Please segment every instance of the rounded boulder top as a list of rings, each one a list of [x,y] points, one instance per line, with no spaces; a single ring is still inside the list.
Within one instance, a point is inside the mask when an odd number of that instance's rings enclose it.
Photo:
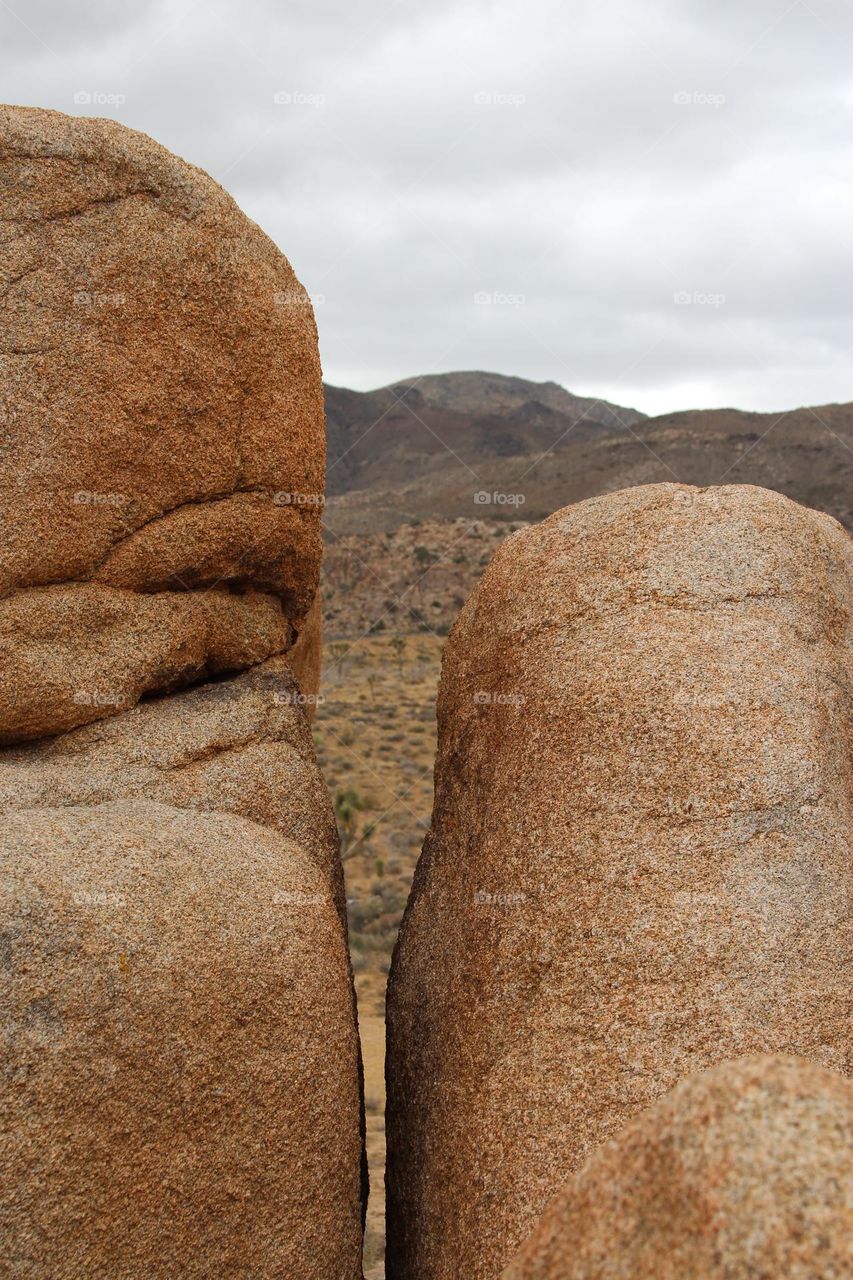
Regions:
[[[849,1080],[798,1058],[762,1057],[727,1063],[686,1080],[597,1151],[551,1203],[527,1244],[502,1275],[502,1280],[704,1280],[743,1280],[764,1275],[796,1280],[853,1275],[853,1086]]]
[[[75,625],[74,592],[83,591],[100,617],[108,598],[110,619],[95,623],[106,652],[117,609],[131,649],[137,634],[151,645],[151,620],[137,617],[133,596],[170,596],[163,656],[168,659],[181,640],[183,610],[193,615],[186,628],[198,635],[191,597],[214,589],[269,597],[279,621],[257,645],[257,603],[249,604],[251,641],[243,644],[240,618],[229,624],[227,665],[234,670],[291,647],[309,612],[319,577],[325,456],[322,386],[315,320],[309,297],[280,251],[213,179],[143,135],[113,122],[24,107],[0,107],[0,170],[5,215],[0,238],[0,280],[4,293],[0,345],[5,374],[0,399],[2,426],[0,590],[15,611],[57,611]],[[17,702],[44,702],[32,724],[0,707],[0,732],[9,740],[60,731],[94,716],[68,710],[76,685],[97,686],[98,670],[61,673],[44,689],[28,676]],[[0,609],[0,636],[12,666],[17,657]],[[188,669],[184,683],[204,675],[206,653]],[[142,692],[157,691],[156,679],[144,678]],[[24,665],[40,665],[24,645]],[[63,703],[52,719],[51,702]]]

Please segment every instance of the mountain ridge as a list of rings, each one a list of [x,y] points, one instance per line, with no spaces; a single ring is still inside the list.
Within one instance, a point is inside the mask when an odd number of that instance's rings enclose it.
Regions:
[[[688,484],[750,483],[778,490],[802,503],[827,511],[849,527],[853,524],[853,403],[807,406],[771,413],[727,408],[680,410],[649,418],[632,409],[574,396],[556,383],[534,383],[505,375],[476,373],[427,374],[366,393],[326,386],[326,405],[329,442],[326,523],[331,533],[390,532],[404,523],[419,520],[474,518],[537,520],[570,503],[632,485],[676,480]],[[610,417],[606,421],[593,417],[591,406]]]

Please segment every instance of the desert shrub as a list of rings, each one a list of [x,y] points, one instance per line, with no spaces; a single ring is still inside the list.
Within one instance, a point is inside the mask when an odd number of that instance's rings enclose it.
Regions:
[[[376,829],[377,823],[363,820],[361,816],[365,810],[373,807],[368,798],[361,796],[352,786],[338,790],[335,796],[334,805],[341,845],[341,859],[345,860],[362,851],[370,841]]]

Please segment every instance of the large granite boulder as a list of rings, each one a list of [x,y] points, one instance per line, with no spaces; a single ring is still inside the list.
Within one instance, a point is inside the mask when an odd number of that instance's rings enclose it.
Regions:
[[[208,176],[114,121],[73,118],[28,108],[0,108],[0,363],[0,664],[0,845],[6,1073],[2,1088],[0,1224],[5,1272],[16,1280],[146,1280],[155,1275],[358,1279],[365,1191],[360,1056],[336,821],[315,759],[307,717],[319,674],[320,620],[317,602],[325,453],[321,376],[311,303],[280,252]]]
[[[15,1280],[142,1279],[157,1276],[359,1280],[361,1220],[358,1048],[344,932],[326,879],[296,844],[246,819],[133,800],[8,814],[0,825],[3,962],[2,1017],[7,1059],[2,1088],[0,1223],[5,1275]]]
[[[849,1080],[800,1059],[764,1057],[724,1064],[684,1081],[592,1155],[550,1204],[529,1242],[502,1275],[502,1280],[726,1280],[815,1280],[853,1276],[853,1087]]]
[[[659,484],[581,503],[505,540],[465,607],[446,645],[440,693],[435,809],[394,957],[388,992],[388,1274],[391,1280],[493,1280],[528,1235],[554,1191],[605,1140],[684,1077],[724,1059],[772,1051],[800,1055],[843,1073],[851,1066],[851,943],[853,558],[850,539],[836,522],[768,491],[739,486],[705,490]]]
[[[109,120],[80,119],[31,108],[0,107],[0,281],[4,302],[0,315],[0,524],[0,657],[10,678],[0,696],[0,743],[60,732],[133,704],[141,696],[249,666],[292,646],[308,614],[318,584],[325,439],[317,335],[310,302],[283,255],[211,178],[143,136]]]

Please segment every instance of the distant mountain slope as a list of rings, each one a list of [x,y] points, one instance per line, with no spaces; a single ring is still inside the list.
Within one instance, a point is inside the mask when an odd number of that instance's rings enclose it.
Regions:
[[[365,394],[327,385],[325,389],[329,449],[328,492],[335,495],[356,489],[397,488],[421,472],[445,471],[449,464],[472,469],[492,458],[535,456],[550,448],[571,429],[594,433],[608,426],[628,427],[644,418],[636,410],[573,395],[555,383],[538,383],[491,373],[450,373],[403,381]]]
[[[577,396],[553,381],[538,383],[516,377],[481,371],[469,371],[424,376],[392,383],[388,390],[403,398],[415,390],[427,406],[474,416],[505,416],[533,404],[543,406],[573,419],[584,416],[607,425],[634,423],[645,416],[636,410],[615,405],[606,401]]]
[[[566,504],[627,486],[669,480],[693,484],[750,483],[777,489],[801,502],[828,511],[850,528],[853,524],[853,404],[830,405],[766,414],[727,409],[678,412],[651,419],[614,406],[610,423],[553,407],[570,394],[554,384],[537,384],[555,391],[551,402],[521,398],[536,385],[496,375],[449,374],[364,394],[327,387],[329,446],[327,526],[335,534],[391,531],[412,520],[473,518],[537,520]],[[462,411],[474,403],[483,403],[483,412]]]

